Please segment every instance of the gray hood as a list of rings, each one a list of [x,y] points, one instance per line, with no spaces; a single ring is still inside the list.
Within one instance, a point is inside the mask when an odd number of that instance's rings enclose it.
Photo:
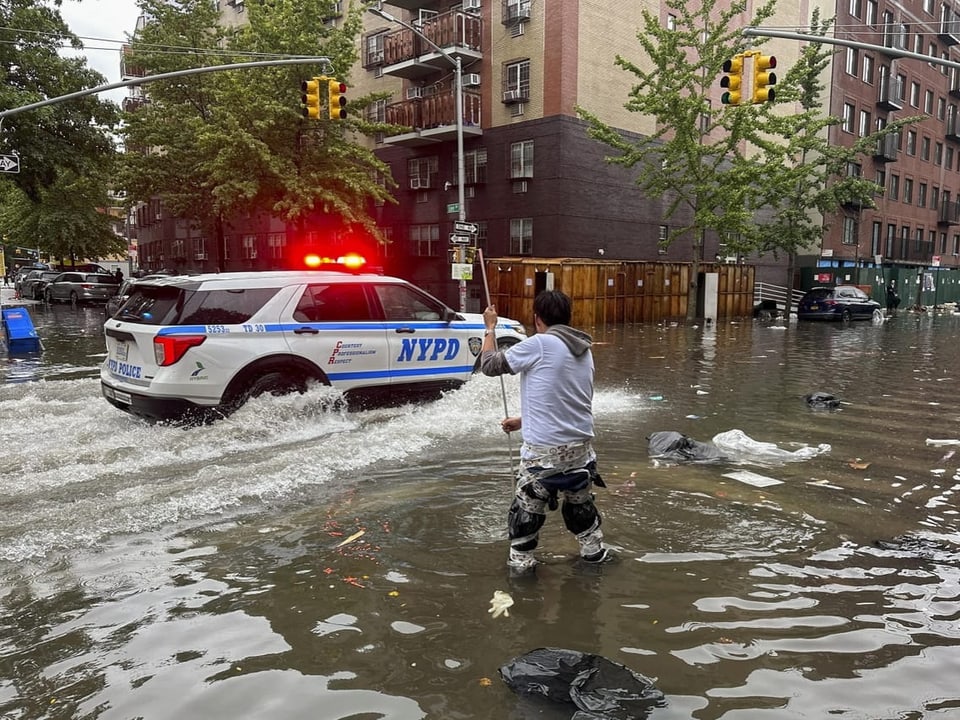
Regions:
[[[591,348],[592,344],[592,339],[589,334],[566,325],[559,324],[550,326],[545,332],[545,334],[550,334],[560,338],[567,346],[576,358],[581,356]]]

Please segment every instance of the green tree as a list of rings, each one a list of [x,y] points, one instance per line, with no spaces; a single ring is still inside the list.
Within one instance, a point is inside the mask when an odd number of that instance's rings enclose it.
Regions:
[[[368,209],[374,200],[391,201],[389,170],[369,149],[350,141],[350,132],[387,132],[391,127],[371,125],[355,112],[368,98],[355,99],[348,121],[310,121],[300,116],[300,82],[303,77],[326,75],[348,82],[347,72],[356,61],[356,38],[362,27],[362,7],[353,7],[336,27],[323,21],[335,15],[332,0],[289,0],[247,4],[248,25],[233,29],[221,26],[216,7],[205,0],[187,0],[176,5],[160,0],[142,0],[139,7],[152,19],[133,40],[133,62],[157,74],[207,65],[285,57],[322,56],[330,63],[225,71],[148,84],[149,103],[127,116],[123,185],[137,201],[159,196],[173,214],[190,219],[223,247],[224,224],[237,217],[264,213],[301,225],[313,211],[338,217],[345,228],[359,228],[382,240]],[[387,180],[378,184],[378,173]]]
[[[615,65],[636,76],[625,106],[629,111],[653,116],[659,130],[636,141],[627,138],[587,109],[578,107],[578,114],[588,122],[590,136],[612,147],[618,154],[607,158],[610,162],[636,169],[638,189],[646,196],[667,198],[666,217],[675,220],[689,218],[667,241],[667,245],[684,236],[691,241],[693,262],[688,297],[687,318],[695,317],[698,278],[705,234],[710,229],[729,239],[748,233],[752,218],[746,203],[749,186],[743,183],[743,167],[733,161],[742,154],[744,142],[752,131],[747,117],[740,111],[714,106],[710,102],[723,61],[746,49],[746,40],[740,32],[747,0],[736,0],[723,9],[716,0],[704,0],[691,10],[685,0],[667,0],[666,5],[677,20],[673,29],[664,28],[659,15],[643,9],[643,25],[637,35],[644,62],[643,66],[621,55],[616,55]],[[774,0],[769,1],[755,9],[751,24],[759,24],[773,15]]]
[[[827,130],[843,122],[840,118],[823,114],[825,87],[821,81],[836,52],[834,45],[811,42],[802,47],[800,59],[786,74],[778,90],[778,101],[797,104],[802,111],[791,115],[776,114],[767,106],[755,109],[764,135],[757,134],[750,139],[761,154],[751,160],[775,171],[764,173],[764,183],[753,186],[751,210],[764,211],[764,221],[755,225],[756,235],[750,238],[749,251],[787,253],[789,257],[785,286],[792,288],[797,252],[818,247],[829,221],[842,207],[873,208],[876,194],[884,190],[859,172],[863,159],[874,151],[882,138],[902,131],[903,127],[923,120],[920,116],[905,117],[889,123],[881,130],[854,140],[848,145],[827,143]],[[833,19],[820,20],[819,9],[814,9],[808,31],[811,36],[825,37],[833,24]]]
[[[0,229],[11,243],[57,253],[52,243],[55,237],[71,236],[92,247],[109,246],[112,241],[96,230],[88,239],[84,234],[109,223],[101,213],[106,204],[109,165],[115,149],[111,131],[118,119],[117,107],[92,95],[8,116],[0,124],[4,153],[18,152],[21,172],[0,175],[0,196],[5,204],[0,217]],[[85,58],[64,58],[58,53],[63,43],[79,50],[81,43],[64,24],[58,9],[30,0],[13,0],[0,4],[0,72],[0,107],[10,109],[104,85],[104,77],[87,67]],[[69,188],[77,189],[77,183],[83,184],[83,194],[68,198],[64,192]]]

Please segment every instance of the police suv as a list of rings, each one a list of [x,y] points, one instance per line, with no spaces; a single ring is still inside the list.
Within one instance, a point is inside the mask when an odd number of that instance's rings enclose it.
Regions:
[[[162,277],[136,282],[126,303],[104,324],[107,357],[100,370],[102,395],[117,408],[150,419],[205,420],[229,414],[250,398],[266,393],[305,392],[311,383],[321,383],[364,398],[369,394],[428,393],[457,386],[468,380],[478,367],[484,327],[482,314],[460,313],[404,280],[371,273],[336,270],[307,270],[228,273]],[[501,349],[525,338],[525,328],[516,321],[500,318],[496,334]]]

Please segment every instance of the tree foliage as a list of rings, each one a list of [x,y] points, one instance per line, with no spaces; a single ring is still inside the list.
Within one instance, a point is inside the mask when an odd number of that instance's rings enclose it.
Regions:
[[[583,107],[577,113],[588,122],[588,134],[616,151],[607,161],[636,169],[638,189],[646,196],[670,198],[665,215],[679,227],[666,244],[685,236],[693,240],[695,284],[705,232],[716,232],[731,250],[742,253],[783,251],[791,254],[818,241],[824,229],[819,213],[830,213],[845,203],[858,202],[869,208],[877,186],[862,177],[846,175],[848,167],[874,148],[880,136],[895,132],[916,118],[903,119],[846,147],[829,144],[826,129],[840,121],[823,113],[821,73],[831,60],[833,49],[811,41],[793,68],[776,83],[776,103],[736,106],[711,104],[725,60],[764,44],[742,35],[742,18],[748,7],[746,0],[722,3],[717,0],[689,3],[685,0],[666,0],[665,5],[676,20],[674,29],[663,28],[659,15],[643,10],[643,26],[638,34],[640,61],[617,55],[614,64],[637,78],[624,105],[630,111],[649,115],[656,121],[657,132],[637,139],[629,138]],[[750,25],[758,26],[775,14],[776,0],[754,7]],[[810,35],[824,35],[831,22],[821,22],[815,12]],[[690,287],[689,317],[694,317],[696,284]],[[801,111],[783,114],[784,106],[799,106]]]
[[[71,246],[98,257],[106,254],[118,241],[102,231],[110,222],[101,212],[107,205],[108,173],[115,146],[110,133],[119,118],[115,105],[100,101],[96,95],[90,95],[9,116],[0,121],[3,154],[19,153],[20,172],[0,175],[0,195],[3,199],[0,227],[11,243],[57,254],[62,238],[73,238]],[[64,23],[57,8],[27,0],[13,0],[0,4],[0,71],[0,108],[13,109],[103,85],[106,79],[86,66],[84,58],[63,58],[58,51],[65,45],[79,50],[81,44]],[[70,192],[78,189],[81,184],[83,192],[73,197]]]
[[[303,78],[324,74],[348,82],[348,72],[356,60],[355,39],[362,27],[360,7],[353,7],[336,27],[322,22],[335,13],[332,0],[280,0],[246,5],[248,25],[232,29],[220,24],[216,6],[204,0],[141,0],[140,7],[151,20],[133,40],[132,62],[154,74],[204,66],[285,57],[327,57],[327,63],[233,70],[152,82],[145,86],[150,101],[127,116],[123,183],[137,201],[159,196],[174,215],[188,218],[214,236],[216,227],[233,218],[264,213],[295,223],[314,211],[337,216],[345,227],[359,226],[375,237],[381,237],[366,209],[373,199],[391,201],[389,177],[383,185],[376,181],[377,172],[387,177],[388,169],[371,151],[350,141],[350,133],[383,131],[390,128],[368,124],[352,108],[348,121],[308,121],[300,116],[300,83]],[[355,99],[354,108],[369,100]]]

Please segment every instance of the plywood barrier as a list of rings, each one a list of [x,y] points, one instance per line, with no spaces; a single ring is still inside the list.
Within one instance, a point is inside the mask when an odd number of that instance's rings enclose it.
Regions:
[[[491,299],[502,314],[532,325],[533,300],[537,292],[545,287],[551,273],[554,289],[562,290],[572,298],[574,307],[573,325],[584,327],[686,319],[692,267],[691,263],[666,263],[643,261],[606,261],[572,258],[490,258],[485,261]],[[753,316],[754,267],[745,265],[701,263],[700,273],[718,273],[717,317],[722,319]]]

